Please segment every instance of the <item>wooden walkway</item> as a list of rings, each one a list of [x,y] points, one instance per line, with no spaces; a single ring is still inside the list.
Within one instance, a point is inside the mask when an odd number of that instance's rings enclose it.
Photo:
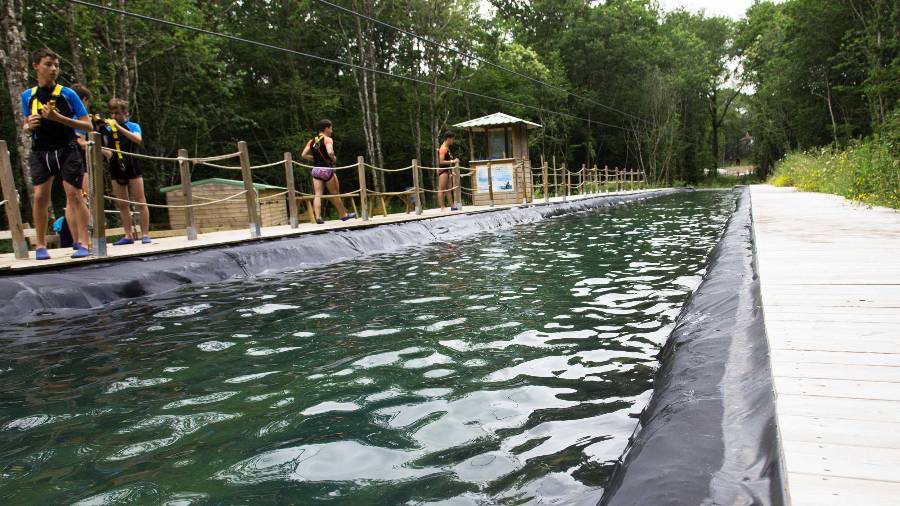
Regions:
[[[114,261],[118,259],[202,248],[230,245],[259,240],[250,238],[249,225],[247,229],[212,232],[200,234],[197,240],[190,241],[183,235],[153,239],[153,243],[148,245],[138,244],[114,247],[109,241],[107,248],[108,256],[103,258],[70,259],[71,249],[50,249],[51,260],[39,261],[34,259],[34,252],[30,251],[30,259],[15,260],[13,253],[0,254],[0,272],[11,273],[22,273],[52,267],[56,268],[79,263],[79,264]],[[476,213],[517,207],[521,204],[507,205],[498,204],[493,207],[487,206],[464,206],[462,210],[457,212],[446,211],[442,213],[439,209],[430,209],[417,216],[414,212],[371,216],[368,221],[356,219],[345,222],[334,220],[321,225],[306,223],[302,223],[294,230],[287,225],[262,228],[262,239],[272,239],[340,229],[363,228],[385,224],[406,222],[455,215]],[[657,190],[635,190],[585,195],[576,195],[567,197],[568,202],[607,195],[623,195],[652,192]],[[550,203],[563,203],[563,197],[551,197]],[[544,199],[535,199],[534,205],[544,205]]]
[[[860,505],[900,505],[900,212],[854,205],[839,197],[765,186],[753,186],[751,196],[763,302],[777,398],[778,421],[782,437],[789,492],[793,506]]]

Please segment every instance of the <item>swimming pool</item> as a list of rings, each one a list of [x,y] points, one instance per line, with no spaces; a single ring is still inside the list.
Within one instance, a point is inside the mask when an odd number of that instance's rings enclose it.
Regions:
[[[240,282],[189,287],[176,292],[60,319],[46,319],[0,331],[2,388],[0,497],[6,503],[195,503],[468,504],[546,500],[567,504],[596,503],[651,391],[656,354],[690,292],[701,280],[705,259],[735,204],[732,192],[694,192],[614,208],[573,214],[486,235]]]

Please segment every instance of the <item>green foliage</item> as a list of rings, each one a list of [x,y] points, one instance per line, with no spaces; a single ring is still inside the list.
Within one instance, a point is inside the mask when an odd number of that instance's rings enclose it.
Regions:
[[[900,210],[900,146],[884,137],[876,137],[855,143],[845,150],[836,150],[829,148],[788,154],[777,166],[770,182],[778,186],[795,186],[801,190],[836,194],[861,203],[890,207]]]

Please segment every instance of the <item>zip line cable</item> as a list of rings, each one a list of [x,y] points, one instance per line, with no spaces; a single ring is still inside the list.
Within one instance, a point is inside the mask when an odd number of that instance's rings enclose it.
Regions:
[[[464,52],[455,48],[396,26],[326,0],[316,0],[332,8],[353,16],[361,18],[415,38],[432,45],[443,48],[456,54],[485,64],[506,72],[567,94],[571,96],[640,121],[647,122],[644,119],[621,110],[571,92],[560,86],[540,80],[493,62],[484,58]]]
[[[65,0],[71,3],[131,17],[175,27],[217,37],[284,52],[316,60],[379,74],[403,80],[440,88],[459,93],[518,106],[550,114],[554,114],[590,123],[630,132],[634,132],[634,129],[584,118],[560,111],[551,110],[502,98],[496,97],[441,84],[428,82],[424,80],[367,67],[360,65],[265,43],[193,26],[93,3],[82,0]]]

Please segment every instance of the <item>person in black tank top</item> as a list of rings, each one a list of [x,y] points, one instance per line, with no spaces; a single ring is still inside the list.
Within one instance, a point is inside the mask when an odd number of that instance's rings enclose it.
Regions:
[[[317,135],[308,141],[301,155],[303,159],[313,162],[311,173],[314,191],[313,207],[316,223],[322,224],[324,221],[321,216],[321,197],[326,187],[332,195],[340,194],[339,182],[333,167],[336,160],[336,156],[333,149],[332,133],[333,127],[330,120],[324,119],[319,122],[316,127]],[[356,217],[355,213],[347,213],[340,197],[329,197],[330,201],[334,204],[343,222]]]
[[[438,191],[437,198],[441,211],[445,211],[445,199],[452,212],[458,210],[453,204],[453,197],[450,189],[452,186],[452,167],[459,163],[459,159],[451,156],[450,149],[454,142],[455,138],[455,134],[447,131],[444,135],[444,140],[439,149],[438,157],[440,170],[438,170]]]

